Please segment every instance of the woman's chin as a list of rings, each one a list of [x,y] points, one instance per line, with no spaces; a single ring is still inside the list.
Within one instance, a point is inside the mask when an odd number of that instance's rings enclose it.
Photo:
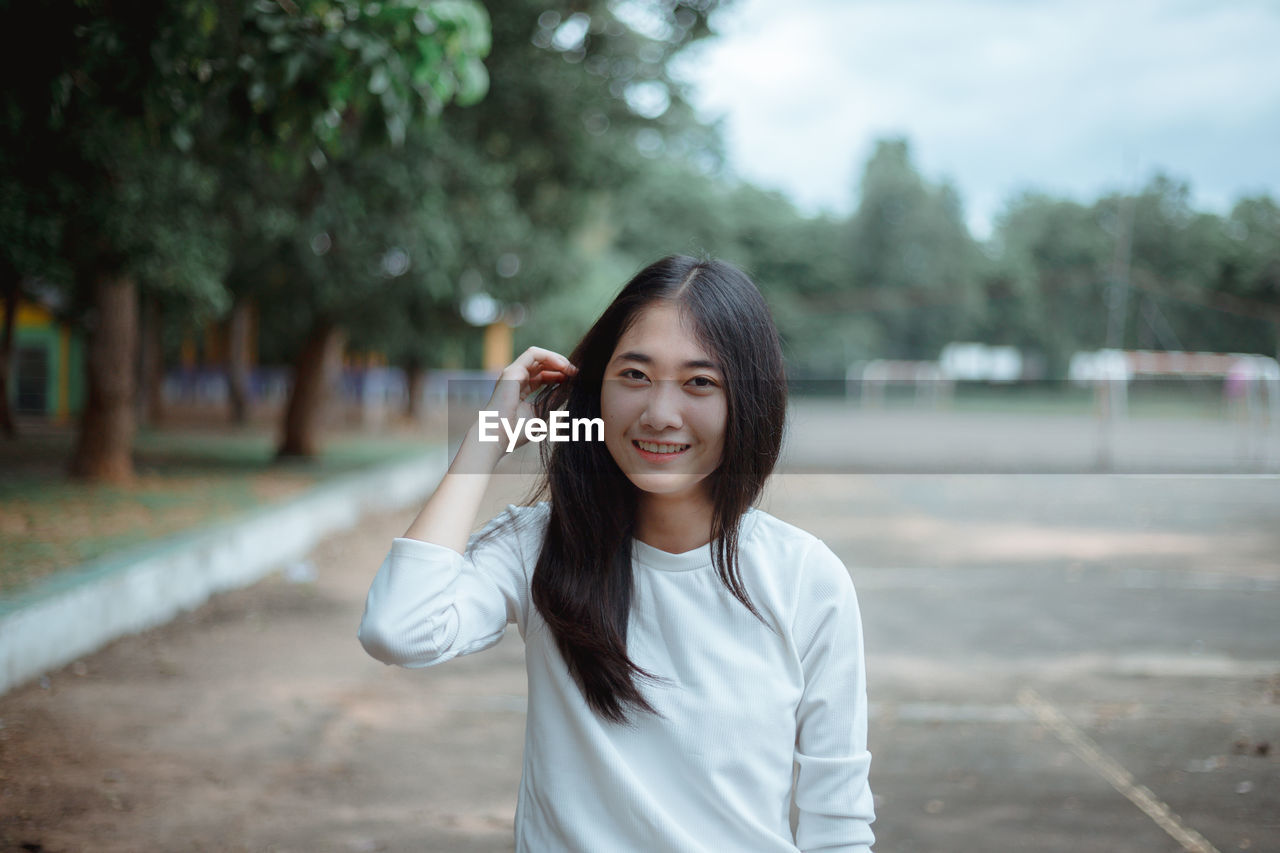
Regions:
[[[638,489],[645,493],[655,495],[674,496],[694,488],[706,476],[700,474],[678,473],[649,473],[629,475],[629,479]]]

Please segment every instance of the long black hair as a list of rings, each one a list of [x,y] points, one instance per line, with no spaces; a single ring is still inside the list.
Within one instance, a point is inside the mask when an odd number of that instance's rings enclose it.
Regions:
[[[738,576],[737,555],[740,523],[744,513],[759,497],[780,453],[785,426],[787,388],[778,334],[765,300],[747,274],[722,260],[671,255],[644,268],[628,282],[568,357],[580,372],[533,400],[539,418],[562,409],[572,418],[601,418],[601,394],[605,369],[619,341],[644,308],[658,301],[670,302],[683,313],[700,344],[717,360],[725,380],[727,411],[721,462],[705,481],[713,504],[711,557],[723,583],[761,623],[771,627],[751,602]],[[546,475],[527,503],[549,495],[551,516],[531,584],[532,600],[554,636],[565,663],[592,708],[611,722],[628,723],[624,703],[658,714],[637,688],[633,677],[658,678],[634,664],[627,654],[627,628],[632,596],[631,545],[639,494],[602,441],[541,442],[539,446]]]

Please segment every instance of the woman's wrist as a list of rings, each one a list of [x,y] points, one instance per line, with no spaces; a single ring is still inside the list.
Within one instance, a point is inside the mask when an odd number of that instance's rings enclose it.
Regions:
[[[462,440],[449,470],[455,473],[490,474],[505,454],[503,442],[483,442],[479,440],[478,426],[473,423]]]

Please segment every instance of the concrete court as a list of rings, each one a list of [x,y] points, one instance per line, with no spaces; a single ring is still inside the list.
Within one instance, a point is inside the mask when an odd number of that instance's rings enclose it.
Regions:
[[[1280,568],[1280,478],[829,474],[781,474],[772,482],[763,507],[822,536],[848,564],[858,590],[866,632],[879,851],[1087,851],[1280,850]],[[402,534],[414,510],[369,519],[359,531],[331,538],[313,552],[317,580],[293,584],[279,576],[219,599],[164,628],[118,642],[103,652],[0,699],[0,841],[10,850],[509,851],[523,735],[524,669],[518,632],[484,653],[418,672],[388,669],[364,656],[354,638],[365,589],[392,536]],[[523,493],[523,478],[496,476],[484,517]]]

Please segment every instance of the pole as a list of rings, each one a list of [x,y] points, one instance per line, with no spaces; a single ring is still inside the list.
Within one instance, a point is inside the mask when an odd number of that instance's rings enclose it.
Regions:
[[[1132,232],[1136,200],[1133,195],[1127,195],[1120,200],[1117,224],[1117,238],[1107,295],[1108,310],[1106,336],[1106,348],[1119,352],[1123,347],[1127,313],[1132,247]],[[1100,423],[1097,463],[1099,470],[1108,471],[1113,467],[1114,422],[1117,416],[1127,409],[1127,375],[1104,377],[1099,409]]]

